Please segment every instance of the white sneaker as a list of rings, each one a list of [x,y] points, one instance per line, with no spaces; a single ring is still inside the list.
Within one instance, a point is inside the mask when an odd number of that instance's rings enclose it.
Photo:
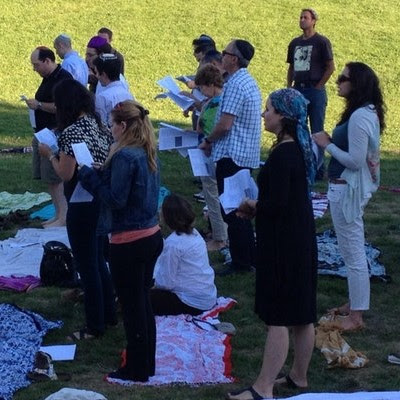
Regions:
[[[388,362],[393,364],[397,364],[400,365],[400,354],[396,353],[393,353],[388,355]]]

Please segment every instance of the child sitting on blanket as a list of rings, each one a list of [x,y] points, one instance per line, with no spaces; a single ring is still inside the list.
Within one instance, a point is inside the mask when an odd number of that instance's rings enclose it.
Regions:
[[[173,232],[167,238],[164,243],[164,248],[157,261],[154,272],[155,286],[150,292],[150,296],[154,315],[171,315],[186,314],[197,315],[212,308],[216,303],[217,290],[214,281],[214,271],[209,262],[206,244],[199,232],[192,225],[196,217],[189,203],[180,196],[172,194],[165,198],[162,207],[162,219]]]

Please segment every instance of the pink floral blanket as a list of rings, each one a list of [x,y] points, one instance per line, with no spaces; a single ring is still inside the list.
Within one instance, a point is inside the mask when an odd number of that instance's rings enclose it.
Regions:
[[[204,384],[231,383],[235,380],[231,374],[232,367],[231,362],[231,349],[230,336],[216,330],[211,326],[219,322],[217,318],[220,312],[230,309],[237,302],[230,298],[219,297],[215,307],[195,318],[187,315],[156,317],[157,331],[156,373],[148,382],[144,383],[117,380],[105,377],[106,382],[129,386],[138,384],[143,385],[160,385],[181,383],[182,384]]]

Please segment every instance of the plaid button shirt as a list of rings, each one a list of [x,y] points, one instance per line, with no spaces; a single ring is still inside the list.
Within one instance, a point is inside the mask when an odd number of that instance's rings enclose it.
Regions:
[[[241,68],[233,74],[224,86],[221,96],[221,100],[216,117],[217,124],[223,112],[235,116],[233,125],[227,134],[213,144],[212,153],[213,160],[217,161],[223,158],[230,158],[239,166],[243,167],[258,168],[260,159],[261,111],[261,96],[260,91],[254,79],[248,72],[246,68]]]

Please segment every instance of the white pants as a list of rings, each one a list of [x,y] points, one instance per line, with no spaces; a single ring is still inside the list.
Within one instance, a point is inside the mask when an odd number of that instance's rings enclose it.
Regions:
[[[350,305],[350,310],[368,310],[370,301],[370,282],[365,248],[364,227],[362,216],[363,216],[363,210],[369,199],[365,199],[362,205],[362,209],[359,216],[351,223],[347,223],[343,214],[342,207],[342,200],[347,184],[335,184],[329,183],[328,197],[332,219],[338,242],[339,250],[347,268],[349,297]]]

